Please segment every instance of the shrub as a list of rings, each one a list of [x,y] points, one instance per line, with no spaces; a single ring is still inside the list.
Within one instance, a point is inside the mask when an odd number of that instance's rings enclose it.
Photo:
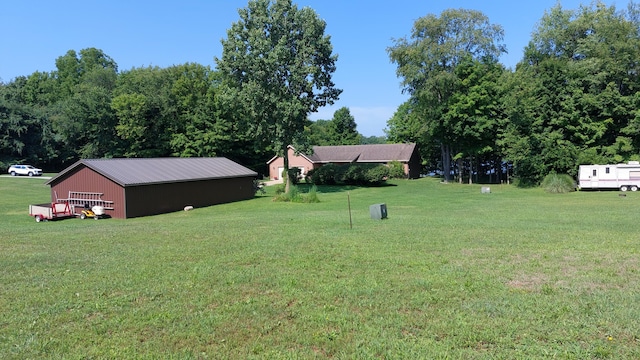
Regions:
[[[266,190],[264,188],[265,184],[261,181],[257,179],[254,179],[253,184],[254,196],[258,194],[259,193],[262,195],[266,194]]]
[[[316,171],[316,169],[310,169],[305,175],[305,182],[308,184],[314,184],[313,180],[314,174]]]
[[[318,185],[333,185],[337,183],[336,179],[336,175],[338,168],[338,166],[334,164],[327,164],[309,173],[311,179],[310,183]]]
[[[398,161],[393,161],[389,163],[389,178],[396,179],[402,179],[406,178],[406,175],[404,171],[404,167],[402,163]]]
[[[283,194],[285,192],[286,184],[282,183],[283,184],[279,184],[275,185],[275,194],[278,195]]]
[[[570,176],[565,174],[561,174],[551,173],[544,178],[541,185],[544,188],[546,192],[553,193],[567,193],[575,190],[575,185],[574,181]]]
[[[316,203],[320,202],[317,193],[317,188],[313,185],[307,194],[301,193],[299,188],[296,186],[291,186],[288,193],[280,192],[274,199],[274,201],[281,202],[311,203]]]
[[[349,164],[351,165],[346,165],[342,167],[343,171],[339,179],[339,182],[349,185],[364,185],[366,182],[365,177],[365,173],[367,170],[365,166],[356,164]]]
[[[389,176],[390,169],[386,166],[382,165],[378,165],[367,170],[365,178],[368,184],[375,185],[379,185],[383,183]]]
[[[296,167],[297,168],[292,168],[288,169],[288,171],[287,175],[291,182],[291,184],[298,184],[301,176],[301,169]]]
[[[320,201],[317,192],[317,188],[314,184],[310,189],[308,193],[305,197],[305,202],[308,203],[319,203]]]
[[[308,173],[307,182],[316,185],[332,185],[336,184],[373,186],[379,185],[387,179],[389,175],[389,169],[387,166],[378,164],[351,164],[345,165],[327,164],[317,169],[313,170]]]

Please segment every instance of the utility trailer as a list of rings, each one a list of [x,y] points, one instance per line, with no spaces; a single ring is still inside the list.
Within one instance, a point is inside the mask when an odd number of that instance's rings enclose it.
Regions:
[[[71,217],[75,216],[68,202],[60,202],[56,203],[49,203],[43,204],[29,205],[29,212],[30,216],[33,216],[36,222],[65,218]]]
[[[640,162],[636,161],[631,161],[625,164],[599,165],[579,165],[578,184],[579,189],[591,190],[608,189],[618,189],[621,191],[637,191],[640,187]]]

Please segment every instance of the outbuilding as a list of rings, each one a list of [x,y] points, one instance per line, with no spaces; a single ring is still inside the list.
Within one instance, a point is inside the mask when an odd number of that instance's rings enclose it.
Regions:
[[[159,214],[181,210],[188,206],[199,207],[250,199],[255,196],[254,183],[257,173],[226,158],[128,158],[106,159],[84,159],[76,162],[45,183],[51,186],[52,203],[66,201],[75,208],[74,212],[78,213],[86,205],[93,206],[98,205],[104,207],[107,215],[121,219]]]

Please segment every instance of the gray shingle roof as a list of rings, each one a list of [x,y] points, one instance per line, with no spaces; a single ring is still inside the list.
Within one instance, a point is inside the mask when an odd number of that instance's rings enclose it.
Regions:
[[[257,173],[224,157],[209,158],[127,158],[105,159],[86,159],[80,160],[63,171],[45,183],[50,184],[79,166],[83,165],[97,172],[122,186],[127,186],[200,180],[241,177],[256,177]]]
[[[315,163],[323,163],[358,162],[384,162],[395,161],[408,162],[413,154],[416,145],[412,143],[410,144],[381,144],[359,145],[337,146],[313,146],[314,154],[308,157]]]

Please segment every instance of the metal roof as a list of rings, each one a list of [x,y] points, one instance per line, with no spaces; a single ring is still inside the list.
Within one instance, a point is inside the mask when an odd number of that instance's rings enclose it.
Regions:
[[[126,158],[104,159],[81,159],[45,183],[50,184],[80,166],[85,166],[97,172],[122,186],[129,186],[165,183],[240,177],[256,177],[257,173],[224,157],[207,158]]]
[[[415,143],[409,144],[380,144],[358,145],[332,146],[313,146],[314,154],[308,157],[315,163],[348,162],[382,162],[397,161],[406,162],[410,161],[412,155],[415,149]]]

